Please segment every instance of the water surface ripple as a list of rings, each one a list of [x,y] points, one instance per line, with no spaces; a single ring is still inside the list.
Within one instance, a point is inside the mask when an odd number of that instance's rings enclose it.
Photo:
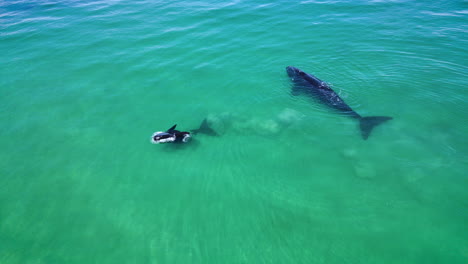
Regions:
[[[373,1],[309,0],[294,2],[236,1],[102,1],[17,0],[0,2],[0,121],[0,263],[6,263],[409,263],[466,263],[468,258],[467,161],[468,41],[467,6],[465,1]],[[361,139],[357,121],[337,114],[311,98],[291,95],[291,84],[284,67],[294,65],[328,83],[358,114],[391,116],[395,119],[376,128],[367,142]],[[196,129],[206,117],[220,136],[197,135],[189,145],[151,145],[150,134],[177,125],[180,130]]]

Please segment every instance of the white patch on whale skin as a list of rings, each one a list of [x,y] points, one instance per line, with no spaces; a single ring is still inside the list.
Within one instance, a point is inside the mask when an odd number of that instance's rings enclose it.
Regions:
[[[156,144],[163,143],[172,142],[176,140],[176,137],[174,136],[164,139],[162,139],[158,141],[154,140],[154,136],[155,136],[160,133],[164,133],[165,132],[160,131],[153,133],[153,134],[151,138],[151,142],[152,144]]]
[[[176,136],[160,140],[156,143],[154,144],[163,143],[171,142],[175,141],[176,137],[174,137]]]
[[[190,134],[185,134],[182,140],[184,143],[188,142],[190,140],[191,136]]]

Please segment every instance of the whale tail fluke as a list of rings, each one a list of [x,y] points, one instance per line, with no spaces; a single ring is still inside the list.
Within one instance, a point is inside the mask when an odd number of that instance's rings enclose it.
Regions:
[[[218,134],[210,127],[208,122],[206,118],[202,121],[202,122],[199,128],[191,131],[194,134],[199,134],[197,133],[204,134],[212,136],[218,136]]]
[[[364,140],[367,140],[373,128],[389,120],[393,119],[392,117],[382,116],[372,116],[368,117],[364,117],[360,118],[360,124],[361,134]]]

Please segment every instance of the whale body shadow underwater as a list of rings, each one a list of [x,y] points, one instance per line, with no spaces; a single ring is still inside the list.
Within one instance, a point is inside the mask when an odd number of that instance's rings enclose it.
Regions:
[[[341,114],[348,116],[359,121],[361,135],[364,140],[368,139],[373,129],[377,126],[389,120],[393,119],[392,117],[384,116],[375,116],[363,117],[357,113],[341,99],[337,93],[333,90],[332,90],[328,84],[320,80],[314,76],[303,71],[295,67],[289,66],[285,68],[292,82],[292,94],[295,95],[303,94],[318,100],[321,103]]]

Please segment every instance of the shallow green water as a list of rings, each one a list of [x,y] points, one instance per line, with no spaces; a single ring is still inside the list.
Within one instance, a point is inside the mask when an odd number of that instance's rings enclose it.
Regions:
[[[0,1],[0,263],[466,263],[468,259],[468,199],[467,156],[468,152],[467,27],[468,5],[466,1],[333,1],[252,1],[197,1],[97,1]],[[361,139],[356,122],[332,112],[308,98],[292,96],[285,66],[294,65],[332,84],[345,101],[361,115],[389,115],[395,119],[378,127],[367,141]],[[149,142],[151,134],[177,124],[181,130],[195,129],[206,116],[221,136],[198,135],[187,145],[153,145]]]

